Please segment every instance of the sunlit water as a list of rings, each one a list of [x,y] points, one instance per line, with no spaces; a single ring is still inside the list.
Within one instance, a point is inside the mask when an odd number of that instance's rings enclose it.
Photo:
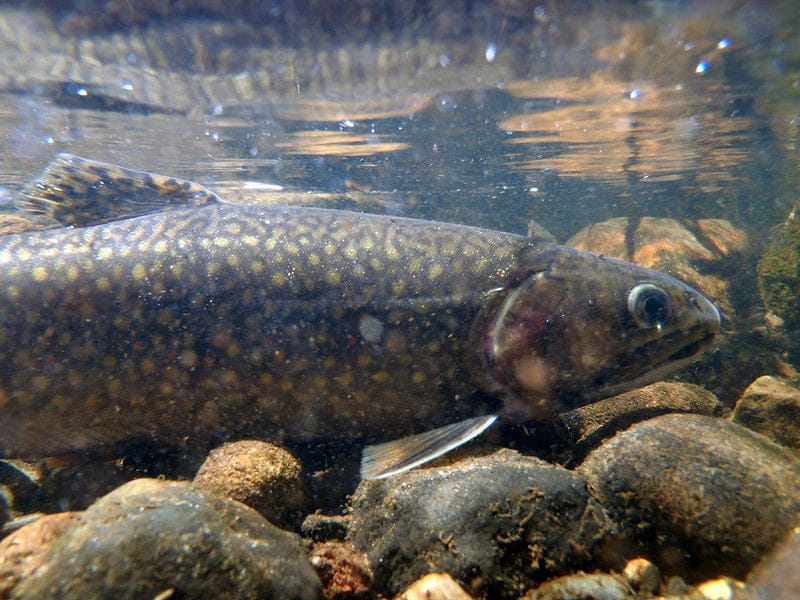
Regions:
[[[60,33],[45,16],[6,8],[0,16],[5,34],[0,47],[0,156],[4,189],[16,190],[61,151],[201,181],[232,199],[324,205],[462,222],[518,232],[533,218],[563,240],[588,223],[618,216],[722,217],[761,233],[782,219],[794,198],[798,120],[797,64],[800,59],[791,3],[680,4],[657,2],[589,10],[538,7],[531,15],[513,15],[514,28],[502,29],[502,13],[482,30],[471,22],[468,37],[443,37],[407,24],[362,42],[326,37],[321,49],[280,42],[271,45],[245,26],[192,20],[153,23],[138,30]],[[227,26],[239,37],[219,34]]]

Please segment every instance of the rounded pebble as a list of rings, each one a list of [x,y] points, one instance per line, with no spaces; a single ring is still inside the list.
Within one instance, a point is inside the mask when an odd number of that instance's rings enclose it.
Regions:
[[[638,598],[637,594],[628,584],[624,577],[618,575],[577,573],[559,578],[548,582],[524,595],[520,600],[624,600],[628,599],[633,600]]]
[[[397,600],[472,600],[472,596],[468,595],[448,573],[431,573],[419,579],[395,599]]]
[[[636,558],[629,561],[623,569],[623,574],[631,586],[641,594],[649,595],[653,595],[657,593],[659,589],[661,581],[661,575],[658,567],[648,560],[643,558]]]
[[[303,506],[305,496],[302,480],[302,469],[298,460],[287,451],[270,443],[253,440],[244,440],[224,444],[212,450],[194,478],[194,484],[207,492],[238,501],[249,506],[277,525],[290,528],[298,524],[299,509]]]

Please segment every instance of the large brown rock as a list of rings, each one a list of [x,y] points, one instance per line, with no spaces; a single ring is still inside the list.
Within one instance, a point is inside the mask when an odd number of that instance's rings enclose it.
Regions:
[[[622,532],[621,544],[631,544],[621,552],[632,555],[639,552],[653,560],[663,571],[687,576],[697,582],[726,574],[741,579],[800,519],[800,459],[796,454],[745,428],[727,420],[698,415],[671,414],[658,417],[638,424],[616,436],[591,453],[578,470],[589,481],[590,489],[619,524]]]
[[[26,542],[29,547],[23,554],[35,555],[37,567],[10,574],[17,582],[10,591],[11,598],[62,599],[106,598],[152,598],[164,594],[185,598],[194,597],[237,598],[314,599],[320,596],[320,582],[309,563],[298,536],[278,529],[251,509],[237,502],[211,495],[187,483],[140,478],[130,482],[103,497],[69,523],[58,522],[59,530],[31,535],[29,528],[41,529],[43,520],[19,530],[12,538]],[[0,565],[19,556],[23,549],[10,538],[1,548]]]
[[[594,552],[614,527],[604,511],[588,493],[584,479],[576,473],[503,448],[489,456],[467,458],[446,466],[417,469],[385,480],[361,482],[354,496],[349,538],[358,550],[365,552],[374,573],[375,592],[397,594],[423,575],[434,572],[449,572],[472,596],[492,598],[516,598],[534,582],[596,564]]]

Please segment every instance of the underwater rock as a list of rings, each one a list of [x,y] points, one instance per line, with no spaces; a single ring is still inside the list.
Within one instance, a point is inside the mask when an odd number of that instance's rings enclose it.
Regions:
[[[546,457],[550,461],[570,467],[582,461],[588,453],[606,439],[637,422],[646,420],[665,413],[682,412],[721,416],[725,409],[718,399],[709,391],[699,386],[686,383],[669,381],[655,383],[560,414],[547,423],[537,427],[530,441],[540,447],[548,444],[552,453]]]
[[[306,557],[299,537],[277,528],[251,509],[237,502],[209,494],[188,483],[139,478],[126,484],[97,501],[38,549],[40,567],[17,583],[11,597],[37,598],[154,597],[166,593],[182,597],[203,597],[212,589],[216,598],[247,598],[314,599],[320,597],[320,583]],[[10,539],[28,535],[28,527],[43,527],[43,519],[18,531]]]
[[[649,597],[654,595],[658,592],[661,581],[661,573],[657,566],[648,560],[643,558],[635,558],[627,562],[622,572],[628,583],[640,596]]]
[[[735,408],[731,418],[735,422],[764,435],[783,445],[794,448],[800,448],[800,389],[776,377],[763,375],[753,382],[743,393]]]
[[[401,594],[397,596],[395,600],[472,600],[472,597],[467,594],[449,574],[445,573],[431,573],[417,580],[407,589]]]
[[[573,600],[636,600],[639,596],[628,584],[624,576],[598,573],[594,574],[577,573],[552,580],[525,594],[520,600],[562,600],[566,598]]]
[[[343,600],[347,599],[365,597],[372,582],[372,575],[365,556],[354,550],[350,544],[339,542],[325,542],[316,545],[311,553],[310,561],[321,580],[325,598],[332,600]]]
[[[766,250],[757,265],[758,286],[764,303],[768,309],[783,319],[787,328],[794,329],[800,326],[800,304],[797,300],[800,295],[800,221],[796,207],[785,222],[779,235]]]
[[[779,545],[778,548],[759,565],[750,576],[747,587],[756,598],[783,599],[793,599],[800,598],[800,527],[796,527]]]
[[[462,460],[447,466],[417,469],[383,480],[361,482],[352,499],[353,511],[348,537],[359,551],[365,552],[375,577],[375,592],[396,594],[427,573],[448,572],[472,595],[496,598],[515,598],[535,582],[590,565],[593,551],[614,527],[603,509],[588,493],[585,480],[578,474],[508,449],[501,449],[492,455]]]
[[[224,444],[212,450],[194,478],[194,484],[212,494],[233,499],[251,507],[273,523],[282,527],[292,528],[298,524],[298,511],[303,504],[305,496],[302,478],[302,468],[298,460],[287,451],[270,443],[254,440],[244,440]]]
[[[741,578],[800,520],[800,457],[762,436],[727,420],[698,415],[670,414],[640,423],[619,434],[591,453],[578,470],[589,482],[590,489],[620,526],[620,544],[630,543],[629,551],[649,558],[664,571],[702,580],[725,575]]]
[[[39,569],[46,569],[46,558],[53,541],[78,522],[80,513],[76,512],[64,512],[44,516],[13,533],[4,539],[0,544],[0,598],[10,598],[18,584],[28,579]]]
[[[722,577],[699,584],[688,595],[684,594],[679,596],[680,600],[755,600],[755,598],[742,582],[726,577]],[[779,598],[776,596],[769,596],[769,598]]]
[[[349,515],[326,515],[316,513],[305,516],[301,527],[301,535],[316,542],[333,541],[343,541],[346,537],[348,524],[350,520]]]

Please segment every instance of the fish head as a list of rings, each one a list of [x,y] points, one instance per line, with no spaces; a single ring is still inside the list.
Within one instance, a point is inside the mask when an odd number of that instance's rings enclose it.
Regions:
[[[619,260],[556,246],[527,260],[515,283],[507,289],[484,311],[477,345],[483,362],[484,385],[506,399],[506,409],[520,418],[543,419],[553,414],[660,380],[678,371],[693,361],[711,345],[720,327],[720,312],[712,301],[690,286],[666,274]]]

